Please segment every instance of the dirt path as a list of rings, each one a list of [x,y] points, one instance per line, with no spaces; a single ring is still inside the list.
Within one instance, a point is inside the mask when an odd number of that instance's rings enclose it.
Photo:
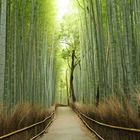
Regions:
[[[71,109],[72,108],[66,107],[61,107],[57,108],[55,119],[53,123],[50,127],[47,133],[42,136],[39,140],[96,140],[96,137],[92,134],[91,133],[84,125],[77,116]]]

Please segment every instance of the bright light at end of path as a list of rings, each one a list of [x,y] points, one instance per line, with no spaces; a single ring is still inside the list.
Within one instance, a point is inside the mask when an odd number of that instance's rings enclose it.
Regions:
[[[57,5],[58,11],[57,18],[59,22],[63,17],[63,16],[69,12],[69,8],[70,0],[57,0]]]

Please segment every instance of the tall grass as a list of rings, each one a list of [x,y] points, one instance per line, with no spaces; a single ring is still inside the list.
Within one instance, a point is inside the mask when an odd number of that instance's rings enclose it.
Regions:
[[[45,109],[42,107],[35,105],[37,106],[33,106],[28,103],[23,103],[25,104],[19,104],[13,108],[11,112],[12,112],[12,114],[10,113],[9,115],[5,115],[5,114],[2,108],[0,110],[0,136],[1,136],[14,131],[28,126],[43,120],[52,113],[53,109],[52,108],[50,109]]]
[[[140,119],[137,113],[134,111],[132,109],[128,104],[125,105],[125,109],[121,104],[118,99],[114,98],[111,98],[102,103],[100,103],[98,107],[94,106],[89,106],[77,103],[74,106],[83,113],[90,117],[91,118],[100,122],[112,125],[124,127],[140,129]],[[110,140],[135,140],[140,139],[140,136],[139,136],[136,134],[128,132],[112,130],[108,128],[100,126],[85,119],[88,124],[102,136],[103,136],[103,138]]]

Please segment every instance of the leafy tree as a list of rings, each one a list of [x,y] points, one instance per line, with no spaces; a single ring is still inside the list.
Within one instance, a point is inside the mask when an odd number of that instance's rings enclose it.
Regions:
[[[63,22],[61,24],[60,39],[59,37],[61,45],[65,47],[64,48],[62,51],[62,58],[66,60],[67,64],[68,68],[69,66],[70,74],[70,79],[69,77],[70,81],[69,80],[70,84],[70,96],[74,102],[76,101],[76,97],[74,91],[73,81],[74,77],[74,70],[77,65],[80,64],[80,56],[79,43],[80,45],[79,38],[79,31],[78,24],[74,24],[77,23],[79,23],[78,19],[73,17],[75,16],[73,15],[66,15],[68,16],[64,17]]]

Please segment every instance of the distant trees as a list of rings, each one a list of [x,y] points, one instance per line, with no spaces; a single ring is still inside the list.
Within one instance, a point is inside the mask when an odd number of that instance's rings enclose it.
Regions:
[[[74,20],[74,15],[71,14],[66,16],[61,24],[60,41],[62,44],[66,46],[62,51],[62,56],[65,60],[66,58],[67,65],[69,69],[69,78],[70,98],[75,102],[76,100],[76,96],[74,90],[74,72],[75,68],[79,63],[80,65],[79,46],[79,32],[78,28],[79,29],[77,24],[74,23],[78,22],[76,23],[80,22],[75,18]]]

